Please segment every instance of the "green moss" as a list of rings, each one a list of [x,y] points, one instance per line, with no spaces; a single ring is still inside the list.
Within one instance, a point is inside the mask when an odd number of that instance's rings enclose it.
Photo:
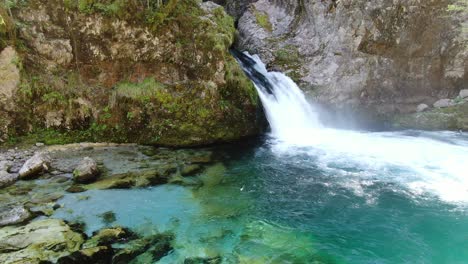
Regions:
[[[274,52],[275,59],[274,64],[282,67],[287,75],[292,79],[298,83],[302,77],[301,70],[302,61],[298,50],[296,46],[290,45],[285,45],[283,48],[279,49]]]
[[[149,98],[154,96],[161,92],[166,86],[162,83],[155,80],[155,78],[147,78],[138,83],[125,81],[120,83],[115,86],[115,94],[120,97],[126,97],[141,100],[148,100]]]
[[[164,23],[167,18],[171,16],[171,14],[176,7],[182,5],[181,0],[155,1],[127,0],[64,0],[64,4],[67,10],[72,11],[78,11],[87,14],[99,13],[106,16],[124,20],[135,21],[146,24],[155,30],[160,25]]]
[[[269,32],[272,32],[273,28],[272,29],[272,24],[270,23],[268,15],[266,13],[258,11],[259,10],[254,10],[254,14],[256,18],[257,23],[263,28]]]
[[[169,146],[191,146],[236,139],[242,136],[255,133],[258,97],[254,86],[228,51],[234,40],[235,31],[234,20],[219,7],[208,14],[200,8],[196,0],[170,0],[151,13],[146,12],[143,19],[139,13],[130,18],[126,14],[143,7],[137,5],[132,1],[70,1],[66,2],[67,12],[100,13],[113,18],[125,19],[131,23],[142,23],[142,18],[155,36],[171,36],[183,56],[174,56],[172,52],[162,55],[161,60],[153,62],[188,78],[174,83],[162,83],[148,71],[135,77],[135,73],[123,68],[119,76],[129,76],[136,79],[144,77],[140,82],[123,81],[105,86],[86,75],[62,70],[52,73],[28,69],[23,79],[18,97],[18,103],[24,118],[23,125],[14,132],[10,142],[33,144],[37,142],[43,142],[47,144],[64,144],[83,141],[114,142],[122,143],[129,142]],[[46,115],[51,112],[60,112],[63,116],[62,123],[57,127],[46,129]],[[18,137],[22,131],[30,131],[31,133]],[[122,11],[120,4],[125,5],[129,8]],[[149,15],[157,15],[148,21]]]
[[[410,114],[400,115],[393,117],[390,123],[396,128],[414,129],[437,130],[468,130],[468,103],[465,103],[454,106],[445,108],[435,109],[426,112]]]

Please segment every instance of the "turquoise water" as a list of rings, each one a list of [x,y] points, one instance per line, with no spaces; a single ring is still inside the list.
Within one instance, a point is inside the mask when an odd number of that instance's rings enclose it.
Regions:
[[[425,180],[424,171],[414,171],[401,165],[390,164],[377,167],[333,156],[324,163],[324,153],[310,148],[301,148],[278,151],[278,143],[270,137],[231,146],[222,146],[215,150],[225,166],[216,165],[200,176],[205,183],[205,187],[197,188],[168,185],[144,189],[93,191],[68,195],[59,202],[65,205],[54,216],[74,220],[79,219],[87,222],[87,232],[91,233],[105,225],[98,215],[110,210],[116,213],[116,224],[127,226],[143,232],[172,230],[176,235],[175,250],[159,263],[182,263],[186,257],[205,257],[222,256],[224,263],[468,263],[468,214],[463,199],[447,199],[439,187],[421,189],[414,186],[423,181],[425,188],[442,181]],[[452,133],[412,133],[409,137],[429,139],[453,146],[468,146],[468,136]],[[397,133],[393,137],[403,136]]]

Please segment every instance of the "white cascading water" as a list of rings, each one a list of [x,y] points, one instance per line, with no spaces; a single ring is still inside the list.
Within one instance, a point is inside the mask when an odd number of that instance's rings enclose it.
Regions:
[[[363,186],[377,182],[390,183],[396,183],[414,195],[435,195],[444,201],[468,204],[468,136],[453,132],[420,132],[420,136],[412,136],[404,132],[361,132],[328,128],[320,123],[317,113],[296,84],[287,76],[278,72],[268,72],[258,56],[251,56],[245,53],[243,60],[237,56],[245,71],[252,79],[259,93],[268,120],[271,127],[271,135],[274,139],[273,150],[283,155],[308,154],[320,168],[337,177],[341,177],[343,185],[352,189],[358,194],[362,191]],[[265,87],[264,83],[256,81],[252,76],[253,71],[266,79],[271,87]],[[407,191],[398,189],[394,191]]]

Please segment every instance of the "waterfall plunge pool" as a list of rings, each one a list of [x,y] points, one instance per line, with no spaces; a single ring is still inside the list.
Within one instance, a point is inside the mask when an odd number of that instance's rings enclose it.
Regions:
[[[235,53],[245,71],[256,85],[271,127],[271,133],[263,139],[215,149],[224,165],[210,172],[201,173],[204,187],[184,187],[168,185],[145,189],[90,191],[80,194],[68,194],[60,202],[65,206],[55,212],[54,217],[85,221],[88,234],[106,225],[98,216],[110,210],[115,213],[116,218],[114,223],[146,232],[171,230],[176,236],[174,250],[158,263],[183,263],[186,258],[214,258],[222,263],[446,263],[468,263],[468,134],[449,132],[404,131],[396,132],[364,132],[330,129],[321,124],[314,109],[294,82],[283,74],[267,71],[257,56]]]

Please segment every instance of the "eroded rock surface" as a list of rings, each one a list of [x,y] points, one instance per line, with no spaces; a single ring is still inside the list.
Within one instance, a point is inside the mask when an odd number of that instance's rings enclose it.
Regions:
[[[13,118],[10,115],[11,112],[15,110],[14,97],[19,88],[20,80],[20,72],[18,66],[20,60],[15,50],[11,47],[7,47],[2,51],[0,53],[0,142],[6,139],[9,132],[9,125],[13,122]]]
[[[466,13],[449,13],[447,8],[451,1],[395,1],[379,0],[375,1],[293,0],[280,1],[276,0],[259,0],[249,6],[240,18],[238,27],[240,35],[237,45],[239,49],[257,53],[270,68],[281,70],[297,81],[314,101],[339,109],[347,108],[360,109],[379,115],[387,115],[415,112],[418,104],[424,103],[430,106],[439,99],[456,97],[460,89],[466,89],[468,81],[468,53],[461,23],[467,20]],[[227,0],[228,7],[234,1]]]
[[[255,89],[228,50],[234,40],[235,31],[233,19],[226,14],[222,7],[211,2],[165,0],[158,10],[150,10],[139,1],[122,1],[119,11],[102,11],[102,7],[86,1],[76,6],[73,2],[34,0],[26,2],[13,10],[17,24],[21,24],[18,37],[28,50],[17,58],[23,66],[20,91],[18,70],[12,60],[16,57],[13,48],[4,48],[0,62],[0,72],[8,72],[8,80],[1,80],[6,86],[1,85],[0,100],[1,138],[6,138],[6,132],[15,137],[31,131],[44,133],[39,136],[41,141],[50,144],[86,141],[133,142],[158,145],[179,146],[203,145],[221,141],[229,141],[259,133],[261,125],[257,95]]]

